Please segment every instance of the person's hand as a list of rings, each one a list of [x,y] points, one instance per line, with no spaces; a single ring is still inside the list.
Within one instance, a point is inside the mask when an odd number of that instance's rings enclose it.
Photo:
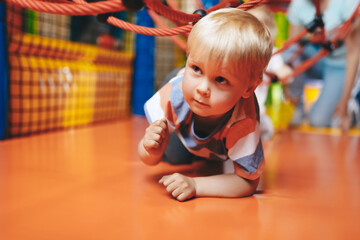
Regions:
[[[154,122],[146,129],[145,134],[143,140],[143,146],[146,151],[153,157],[160,157],[162,156],[167,144],[169,138],[169,134],[168,127],[166,119],[162,119]]]
[[[293,79],[289,77],[293,72],[293,69],[288,65],[285,64],[277,68],[274,72],[275,74],[278,78],[280,82],[284,84],[288,84],[292,82],[293,80]]]
[[[345,133],[349,130],[350,126],[350,120],[347,113],[347,100],[341,99],[337,105],[337,106],[335,109],[333,116],[334,119],[338,119],[339,123],[338,121],[339,126],[338,127],[343,131],[341,132]]]
[[[173,197],[180,201],[184,201],[193,197],[196,195],[196,186],[194,178],[188,177],[178,173],[173,173],[175,174],[163,176],[159,181],[160,184],[163,184],[166,188],[167,192],[171,193]]]

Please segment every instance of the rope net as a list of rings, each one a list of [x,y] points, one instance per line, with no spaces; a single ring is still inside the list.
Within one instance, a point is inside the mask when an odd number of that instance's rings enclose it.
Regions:
[[[18,6],[40,12],[56,14],[76,16],[91,15],[105,15],[106,22],[122,29],[136,33],[153,36],[169,36],[183,51],[186,47],[186,42],[177,37],[177,35],[182,35],[186,37],[191,30],[193,25],[201,18],[201,13],[188,14],[180,11],[174,0],[168,0],[166,6],[162,0],[108,0],[89,3],[84,0],[7,0],[5,1]],[[327,40],[325,33],[321,15],[321,7],[320,0],[314,0],[314,4],[316,9],[316,14],[312,26],[305,29],[297,35],[285,42],[281,48],[277,50],[274,54],[278,54],[294,44],[298,43],[307,33],[311,33],[316,29],[320,30],[321,34],[320,41],[324,47],[315,56],[295,67],[293,74],[287,78],[293,77],[305,71],[317,61],[326,56],[332,51],[339,47],[339,42],[344,41],[350,30],[352,23],[359,14],[360,3],[356,8],[351,16],[338,30],[337,34],[331,39]],[[225,0],[212,7],[204,11],[208,13],[224,7],[235,7],[245,11],[263,4],[267,4],[272,10],[285,12],[290,0],[249,0],[245,2],[237,0]],[[114,12],[127,11],[136,11],[145,7],[153,19],[161,28],[151,28],[137,25],[117,18],[110,14]],[[160,15],[174,22],[178,26],[174,27],[167,27],[161,20]],[[197,1],[199,8],[203,8],[201,1]]]

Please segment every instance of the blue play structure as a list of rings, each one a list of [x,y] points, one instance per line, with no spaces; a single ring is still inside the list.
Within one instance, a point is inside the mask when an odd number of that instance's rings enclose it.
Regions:
[[[154,91],[154,81],[155,77],[154,68],[154,60],[155,38],[152,36],[137,34],[136,37],[136,56],[134,62],[133,91],[132,89],[132,102],[133,114],[144,115],[144,103],[153,95]],[[142,11],[137,12],[137,24],[143,26],[150,27],[154,27],[154,24],[151,18],[145,9],[140,10]]]
[[[219,0],[202,0],[203,6],[204,4],[205,9],[208,9],[212,7],[220,2]]]
[[[6,26],[5,7],[5,3],[0,3],[0,140],[4,139],[5,135],[7,110],[8,98],[8,72],[7,62],[6,39]]]

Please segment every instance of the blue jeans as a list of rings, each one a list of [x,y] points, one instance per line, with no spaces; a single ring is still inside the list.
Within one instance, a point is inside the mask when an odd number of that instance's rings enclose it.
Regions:
[[[311,126],[318,127],[329,127],[331,123],[332,118],[335,108],[341,97],[343,91],[345,75],[345,66],[334,66],[327,64],[326,60],[322,59],[316,63],[309,69],[305,72],[295,77],[294,81],[290,86],[290,93],[295,97],[302,97],[305,80],[309,78],[323,79],[323,87],[320,95],[310,111],[308,118]],[[319,49],[319,47],[308,44],[299,58],[294,63],[295,66],[301,62],[315,55]],[[293,46],[283,53],[285,61],[290,58],[295,50],[296,46]],[[302,108],[304,102],[300,101],[298,108]]]
[[[188,151],[182,143],[178,136],[177,137],[176,133],[172,133],[170,136],[169,142],[165,150],[163,158],[163,161],[167,162],[173,165],[186,164],[190,164],[194,161],[195,157],[195,155],[194,155]]]

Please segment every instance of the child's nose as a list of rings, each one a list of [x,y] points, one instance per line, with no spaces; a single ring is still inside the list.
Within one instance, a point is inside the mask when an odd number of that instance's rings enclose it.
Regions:
[[[204,80],[201,81],[197,87],[196,92],[197,90],[197,93],[204,97],[209,97],[210,95],[210,90],[208,82],[205,78]]]

